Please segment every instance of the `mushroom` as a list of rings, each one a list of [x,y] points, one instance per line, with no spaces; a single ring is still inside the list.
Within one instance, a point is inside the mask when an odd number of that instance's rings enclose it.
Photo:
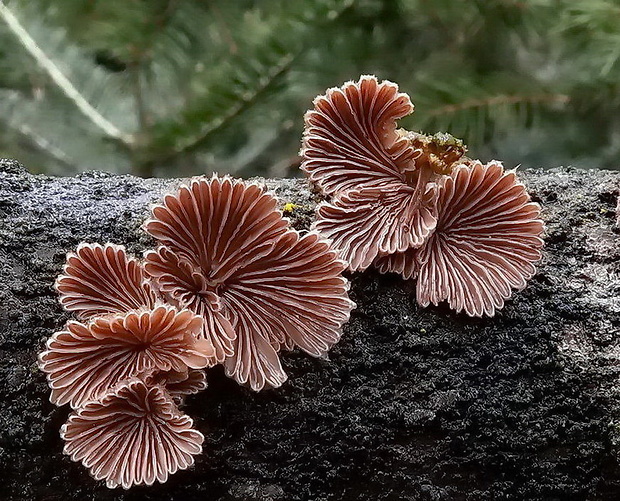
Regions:
[[[348,262],[348,268],[353,271],[364,270],[369,267],[378,256],[402,252],[412,247],[420,246],[436,224],[436,217],[434,203],[434,190],[414,188],[402,183],[395,182],[381,186],[363,186],[338,193],[331,202],[321,202],[317,209],[317,218],[312,228],[333,242],[334,247],[338,249],[342,258]]]
[[[252,263],[239,270],[234,282],[223,293],[222,298],[237,334],[233,355],[226,358],[225,367],[227,375],[257,391],[266,386],[278,387],[287,379],[276,353],[282,348],[291,350],[295,345],[312,356],[321,357],[340,339],[343,324],[348,321],[351,309],[356,305],[347,297],[348,283],[341,275],[347,264],[337,258],[337,252],[332,249],[327,241],[314,232],[300,237],[296,231],[289,231],[276,242],[271,252],[260,261]]]
[[[179,410],[166,390],[161,385],[148,386],[141,379],[129,379],[99,400],[89,402],[72,413],[61,429],[61,435],[65,442],[64,453],[70,456],[73,461],[81,461],[95,479],[105,480],[109,488],[121,487],[128,489],[135,485],[151,485],[156,481],[163,483],[176,471],[186,469],[194,463],[194,455],[201,453],[204,436],[193,428],[193,420]]]
[[[418,167],[417,160],[425,151],[404,132],[396,129],[396,121],[414,111],[408,95],[399,92],[395,84],[386,81],[379,83],[374,76],[362,76],[358,82],[348,82],[341,88],[333,88],[314,100],[314,109],[307,112],[301,151],[302,161],[301,168],[309,178],[330,201],[321,203],[317,210],[317,222],[313,227],[326,237],[330,239],[353,271],[366,269],[380,255],[404,251],[421,245],[436,225],[432,180],[436,177],[435,163],[422,161]]]
[[[201,369],[210,365],[216,351],[208,339],[202,337],[203,319],[191,311],[164,304],[149,282],[140,262],[127,256],[124,247],[111,244],[81,244],[76,253],[68,254],[66,267],[56,283],[63,306],[78,315],[85,323],[72,321],[48,340],[47,349],[39,355],[40,369],[45,372],[52,391],[50,400],[57,405],[70,404],[75,410],[60,432],[66,442],[65,451],[74,460],[83,462],[95,478],[106,480],[109,487],[151,484],[156,480],[165,482],[168,475],[193,463],[193,455],[200,452],[203,436],[192,428],[192,420],[179,411],[174,402],[181,404],[185,396],[206,388],[206,376]]]
[[[82,461],[96,479],[105,479],[110,488],[165,482],[169,474],[193,464],[193,455],[200,452],[203,436],[192,428],[192,420],[178,410],[185,397],[208,387],[203,368],[222,362],[228,375],[256,390],[281,384],[286,380],[277,352],[297,346],[314,356],[322,356],[337,340],[354,304],[348,297],[348,281],[340,275],[346,266],[324,238],[313,232],[300,236],[277,209],[277,200],[258,186],[215,176],[212,180],[196,179],[153,209],[153,219],[146,222],[145,229],[161,243],[156,251],[146,252],[146,270],[138,260],[128,257],[122,245],[81,244],[75,253],[69,253],[64,271],[55,284],[63,307],[74,312],[82,322],[72,321],[48,340],[46,349],[39,356],[39,364],[52,390],[50,400],[57,405],[68,403],[75,409],[60,432],[66,442],[65,451],[73,460]]]
[[[531,201],[524,185],[518,181],[514,171],[505,172],[501,163],[494,161],[485,165],[477,160],[460,166],[440,181],[438,200],[438,225],[433,234],[420,250],[414,251],[419,267],[417,291],[417,299],[420,305],[437,304],[444,299],[457,312],[463,311],[471,316],[493,316],[515,290],[522,290],[536,271],[535,264],[541,257],[543,224],[540,218],[540,206]]]
[[[531,202],[524,185],[517,180],[514,171],[505,172],[501,163],[494,161],[485,165],[478,161],[471,161],[455,168],[450,176],[441,179],[438,188],[438,223],[436,229],[422,247],[378,258],[374,265],[382,272],[396,272],[408,279],[417,277],[417,301],[422,306],[437,305],[444,300],[457,312],[463,311],[470,316],[492,316],[512,294],[512,290],[522,290],[536,271],[535,264],[541,257],[543,225],[538,204]]]
[[[540,259],[542,224],[539,205],[531,203],[523,185],[517,182],[514,172],[505,174],[498,161],[485,165],[465,157],[466,148],[462,141],[442,132],[432,136],[396,129],[396,120],[412,112],[413,106],[406,94],[399,93],[396,85],[389,82],[378,83],[375,77],[363,76],[357,83],[349,82],[339,89],[329,89],[326,94],[315,99],[314,108],[307,113],[301,152],[303,158],[301,167],[326,199],[317,206],[317,218],[312,228],[329,238],[353,271],[363,270],[372,265],[382,273],[395,272],[407,279],[417,279],[417,298],[420,305],[437,304],[445,298],[452,308],[473,316],[492,315],[515,290],[522,289],[535,272],[534,263]]]
[[[422,152],[412,146],[411,142],[396,130],[396,120],[411,114],[414,108],[407,94],[399,93],[397,84],[386,81],[379,84],[375,76],[362,76],[358,82],[347,82],[340,88],[329,88],[324,96],[319,96],[313,101],[314,108],[305,114],[305,128],[301,152],[303,160],[301,168],[325,195],[330,195],[349,189],[354,189],[361,185],[382,186],[393,181],[405,181],[406,173],[414,168],[414,161]]]
[[[69,253],[62,273],[56,280],[55,287],[60,297],[60,303],[66,310],[74,312],[78,318],[82,320],[110,313],[124,312],[143,307],[152,308],[156,301],[156,297],[145,277],[144,272],[139,262],[133,258],[128,258],[124,247],[109,243],[105,245],[81,243],[75,253]]]
[[[147,383],[151,385],[158,384],[162,385],[172,397],[177,405],[181,405],[184,401],[185,397],[189,395],[198,393],[204,390],[208,387],[206,375],[204,370],[189,369],[184,371],[172,371],[154,373],[152,377],[147,380]]]
[[[145,255],[146,259],[145,267],[158,291],[165,297],[168,302],[182,308],[188,308],[203,318],[202,336],[210,340],[214,347],[213,363],[222,363],[226,357],[233,355],[233,341],[236,336],[235,332],[230,322],[222,312],[219,296],[215,293],[215,289],[208,281],[200,266],[196,264],[189,258],[184,258],[182,254],[177,254],[167,247],[161,246],[155,251],[148,251]]]
[[[136,311],[97,318],[88,324],[70,321],[63,330],[54,334],[47,342],[47,349],[39,355],[39,364],[42,371],[46,373],[52,391],[50,400],[57,405],[68,403],[75,408],[102,397],[107,391],[123,380],[136,376],[146,376],[155,371],[175,371],[184,372],[189,368],[198,369],[208,366],[214,352],[212,344],[206,339],[198,336],[202,328],[202,319],[189,310],[178,311],[174,307],[161,305],[150,311]]]
[[[328,242],[315,233],[300,236],[278,210],[276,199],[256,185],[214,176],[211,180],[195,179],[180,188],[177,194],[165,196],[164,204],[153,208],[153,217],[144,224],[145,230],[160,243],[159,249],[145,253],[145,270],[166,300],[180,308],[187,308],[204,318],[203,336],[211,341],[215,348],[214,362],[224,363],[227,375],[257,391],[263,388],[280,386],[286,379],[277,354],[281,348],[292,349],[295,345],[313,356],[322,356],[340,337],[342,327],[354,305],[347,295],[348,281],[340,275],[347,266],[330,247]]]

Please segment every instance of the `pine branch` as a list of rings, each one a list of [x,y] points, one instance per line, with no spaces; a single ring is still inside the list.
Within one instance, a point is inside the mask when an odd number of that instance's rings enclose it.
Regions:
[[[274,84],[282,75],[286,73],[296,59],[297,55],[287,54],[281,58],[278,64],[274,65],[269,73],[263,77],[258,87],[250,94],[245,96],[238,102],[236,106],[232,107],[227,114],[220,117],[204,127],[198,135],[190,138],[176,150],[175,154],[185,153],[193,151],[201,147],[215,131],[227,125],[246,110],[254,105]]]
[[[238,48],[227,22],[224,18],[219,8],[214,1],[209,4],[210,11],[211,9],[217,22],[219,26],[222,37],[226,42],[228,46],[230,55],[236,55],[238,52]]]
[[[238,100],[225,114],[220,116],[205,124],[197,135],[186,137],[162,158],[158,156],[158,161],[165,162],[181,154],[192,152],[200,148],[210,139],[212,135],[226,126],[245,111],[250,108],[259,101],[261,97],[265,94],[273,87],[280,77],[284,75],[290,68],[299,54],[286,54],[281,57],[278,63],[271,67],[269,73],[262,77],[258,86],[251,92],[243,95]]]
[[[620,30],[617,23],[620,18],[620,7],[616,0],[564,0],[564,6],[560,8],[561,15],[558,23],[553,30],[563,36],[562,40],[565,49],[569,54],[574,54],[575,50],[588,54],[588,58],[578,58],[589,65],[590,71],[598,72],[601,77],[608,77],[612,81],[617,81],[617,71],[612,73],[620,58]]]
[[[38,45],[7,6],[0,0],[0,16],[25,50],[32,56],[64,95],[75,104],[79,111],[107,136],[119,141],[125,145],[131,144],[131,137],[121,131],[98,112],[84,97],[60,69],[46,54]]]
[[[226,34],[221,34],[227,51],[217,59],[204,62],[209,66],[209,76],[196,87],[200,89],[184,103],[184,108],[176,119],[162,121],[153,127],[151,156],[159,163],[169,162],[177,156],[195,152],[209,143],[216,134],[224,130],[241,115],[275,93],[274,89],[284,82],[284,77],[326,25],[333,24],[351,6],[352,0],[322,0],[310,5],[292,2],[284,4],[287,8],[270,17],[254,11],[235,32],[234,45]],[[238,51],[236,57],[231,57],[231,51]],[[220,25],[219,32],[225,29]]]
[[[570,97],[565,94],[542,93],[531,95],[500,95],[477,99],[468,99],[460,103],[445,105],[436,108],[426,112],[426,116],[434,118],[449,115],[476,108],[488,108],[505,105],[532,104],[558,104],[565,105],[570,102]]]

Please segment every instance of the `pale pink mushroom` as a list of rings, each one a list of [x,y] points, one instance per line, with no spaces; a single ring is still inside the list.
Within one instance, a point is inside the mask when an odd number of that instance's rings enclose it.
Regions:
[[[435,226],[434,196],[430,182],[435,174],[431,168],[418,168],[415,161],[423,152],[404,133],[396,130],[396,120],[413,112],[413,106],[408,96],[399,92],[395,84],[386,81],[379,83],[373,76],[362,76],[359,81],[346,83],[342,88],[329,89],[326,94],[315,99],[314,108],[306,114],[302,148],[300,153],[303,159],[301,167],[325,195],[334,198],[319,205],[315,228],[331,240],[353,271],[366,269],[379,254],[398,252],[421,245]]]
[[[521,290],[536,271],[535,264],[541,257],[543,223],[540,217],[540,208],[538,204],[531,202],[525,186],[518,181],[514,172],[505,172],[499,161],[484,165],[476,161],[453,170],[452,176],[444,178],[440,184],[438,201],[439,213],[439,223],[434,233],[417,255],[420,268],[418,277],[417,298],[422,306],[447,300],[450,306],[458,312],[464,311],[471,316],[493,315],[512,294],[512,289]]]
[[[61,435],[65,442],[64,453],[70,456],[73,461],[81,461],[96,480],[105,480],[109,488],[121,487],[128,489],[135,485],[151,485],[156,481],[163,483],[176,471],[186,469],[194,463],[194,455],[201,453],[204,436],[193,428],[193,420],[178,409],[165,389],[159,385],[150,387],[137,378],[120,384],[115,390],[107,394],[99,401],[91,401],[70,415],[68,421],[61,429]]]
[[[215,361],[224,363],[228,375],[257,391],[266,386],[279,387],[286,379],[277,354],[280,349],[298,346],[312,355],[321,356],[336,342],[353,306],[347,295],[348,283],[341,275],[346,265],[329,246],[327,242],[314,233],[300,238],[276,208],[277,201],[258,186],[215,176],[212,180],[194,179],[189,186],[182,186],[177,195],[167,195],[163,205],[153,209],[153,218],[145,223],[145,229],[162,244],[158,249],[147,253],[145,268],[160,292],[177,307],[188,308],[204,317],[204,336],[213,342],[216,349]]]
[[[271,252],[260,261],[256,261],[240,269],[222,295],[222,301],[237,333],[234,352],[225,362],[226,373],[242,384],[247,384],[257,392],[265,386],[279,386],[287,379],[276,354],[280,348],[292,349],[295,345],[312,356],[324,356],[332,345],[340,339],[343,324],[348,321],[351,309],[356,305],[347,296],[348,282],[341,275],[347,264],[337,258],[337,252],[331,249],[328,242],[315,233],[310,233],[300,237],[297,232],[289,231],[277,241]]]
[[[133,258],[127,257],[124,246],[109,244],[103,245],[82,243],[75,253],[69,253],[62,273],[57,279],[55,287],[60,297],[60,302],[64,308],[75,313],[78,318],[82,320],[110,313],[119,313],[143,307],[150,308],[154,306],[156,301],[155,295],[145,278],[143,270],[139,262]]]
[[[430,186],[423,191],[398,182],[381,186],[363,186],[336,194],[332,202],[322,202],[317,209],[317,219],[313,225],[313,229],[332,241],[333,246],[340,251],[340,255],[348,262],[350,270],[366,270],[378,256],[405,251],[410,248],[420,246],[436,223],[435,205],[434,201],[435,191]]]
[[[153,279],[155,285],[168,302],[182,308],[188,308],[203,318],[202,336],[211,341],[215,349],[213,363],[222,363],[226,357],[233,355],[233,341],[236,335],[231,323],[221,311],[220,299],[216,292],[220,286],[213,281],[209,282],[208,273],[204,273],[201,266],[180,254],[175,253],[167,247],[162,246],[155,251],[150,251],[145,254],[146,258],[145,267]]]
[[[477,160],[459,166],[439,182],[438,205],[438,224],[433,234],[421,248],[381,258],[376,262],[380,270],[400,272],[408,278],[417,275],[417,299],[420,305],[425,306],[446,300],[452,309],[473,316],[494,315],[511,295],[513,290],[521,290],[536,271],[535,264],[541,257],[543,224],[539,205],[532,202],[523,184],[518,181],[514,172],[506,172],[498,161],[484,165]]]
[[[215,176],[210,180],[196,178],[187,186],[181,186],[176,195],[165,195],[164,204],[153,207],[152,218],[144,223],[144,230],[172,252],[198,264],[202,270],[209,273],[205,280],[213,282],[221,282],[235,272],[240,262],[247,263],[257,260],[269,252],[274,240],[288,230],[289,224],[277,209],[277,200],[256,184],[234,181],[227,176],[222,178]],[[207,287],[215,288],[215,284],[206,283]]]
[[[455,309],[473,316],[492,315],[515,290],[522,289],[535,271],[534,263],[540,259],[542,224],[538,205],[531,203],[525,189],[512,173],[505,174],[500,164],[493,162],[485,166],[465,157],[466,148],[462,141],[442,132],[433,136],[396,129],[396,120],[412,112],[414,108],[407,95],[400,93],[394,84],[387,82],[378,83],[375,77],[364,76],[357,82],[349,82],[339,89],[331,89],[314,101],[314,109],[307,113],[301,154],[303,158],[301,168],[328,199],[319,204],[313,228],[329,239],[353,272],[373,265],[382,273],[395,272],[407,279],[418,279],[417,294],[419,303],[424,306],[446,300]]]
[[[303,159],[301,167],[324,194],[330,195],[363,185],[381,186],[394,181],[405,181],[406,173],[414,168],[414,160],[421,152],[396,130],[396,120],[412,113],[414,108],[407,94],[399,93],[397,84],[386,81],[379,83],[374,76],[362,76],[358,82],[347,82],[340,88],[329,88],[324,96],[318,96],[314,101],[314,108],[305,114],[305,127],[301,152]]]
[[[75,409],[90,400],[101,398],[109,389],[125,379],[139,375],[145,376],[154,371],[176,371],[183,372],[190,368],[198,369],[208,366],[214,354],[213,345],[207,340],[198,336],[202,328],[202,319],[189,310],[178,311],[170,306],[159,306],[153,310],[113,315],[94,319],[89,325],[70,321],[64,330],[56,333],[48,340],[46,350],[39,355],[39,364],[42,371],[46,373],[52,391],[50,400],[59,406],[69,402]]]

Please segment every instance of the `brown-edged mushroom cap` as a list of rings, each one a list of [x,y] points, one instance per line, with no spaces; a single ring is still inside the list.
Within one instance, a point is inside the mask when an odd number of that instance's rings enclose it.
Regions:
[[[181,307],[189,308],[204,317],[204,336],[212,341],[216,349],[216,361],[225,363],[227,374],[258,391],[265,386],[280,386],[286,379],[277,355],[279,348],[297,346],[314,355],[321,355],[339,338],[342,325],[348,317],[352,306],[347,294],[347,281],[340,275],[346,265],[322,238],[313,233],[301,238],[276,209],[276,200],[254,185],[215,177],[210,180],[194,180],[189,187],[182,187],[177,195],[165,197],[165,206],[154,209],[154,218],[146,223],[147,230],[163,244],[158,250],[147,253],[145,269],[166,299]]]
[[[410,142],[396,131],[396,121],[414,111],[408,95],[398,92],[398,86],[388,81],[379,83],[374,76],[362,76],[358,82],[348,82],[341,88],[330,88],[324,96],[317,97],[314,102],[314,109],[307,112],[301,154],[303,160],[301,167],[324,194],[330,195],[363,185],[377,186],[396,181],[404,182],[406,172],[414,169],[414,160],[420,153]]]
[[[64,330],[56,333],[47,341],[47,349],[39,355],[39,367],[46,373],[52,392],[50,400],[57,405],[68,403],[75,408],[90,400],[99,398],[115,385],[125,379],[155,371],[184,371],[188,368],[202,368],[208,366],[214,354],[213,345],[207,340],[198,336],[202,328],[202,319],[189,310],[178,311],[172,307],[162,306],[150,311],[136,312],[98,318],[87,325],[76,322],[69,322]]]
[[[436,230],[423,247],[416,251],[408,251],[409,257],[417,259],[419,268],[417,291],[418,302],[423,306],[447,300],[450,306],[458,312],[464,311],[471,316],[493,315],[512,294],[512,289],[521,290],[536,271],[534,264],[541,258],[543,224],[538,204],[532,203],[524,185],[518,182],[514,172],[506,172],[498,161],[485,164],[475,161],[457,167],[451,174],[440,181],[438,200],[438,224]]]
[[[363,76],[357,83],[349,82],[342,87],[328,90],[325,96],[319,96],[314,103],[315,107],[306,114],[306,125],[301,153],[303,159],[301,167],[330,200],[319,205],[314,229],[331,240],[353,271],[366,269],[379,255],[400,252],[421,245],[436,225],[433,178],[437,175],[428,161],[419,169],[416,160],[423,152],[407,134],[396,130],[396,120],[412,112],[413,106],[408,96],[399,92],[395,84],[388,82],[378,83],[375,77]]]
[[[130,380],[120,385],[100,401],[89,402],[70,415],[68,421],[61,429],[61,435],[65,442],[64,453],[70,456],[73,461],[81,461],[95,479],[105,480],[109,488],[122,486],[125,490],[135,485],[151,485],[156,481],[164,483],[169,475],[193,465],[195,455],[201,452],[204,436],[193,428],[193,422],[190,417],[179,411],[166,391],[160,386],[148,387],[142,380]]]
[[[403,252],[412,247],[420,247],[436,224],[435,209],[435,190],[431,187],[412,187],[399,182],[378,186],[365,186],[339,193],[334,198],[332,202],[322,202],[317,209],[317,218],[313,228],[332,241],[334,247],[338,249],[342,258],[349,263],[349,269],[354,271],[367,269],[379,255]]]
[[[63,273],[57,279],[55,287],[60,296],[60,302],[66,310],[75,312],[77,317],[82,320],[110,313],[120,313],[143,307],[150,308],[154,306],[156,298],[144,275],[143,269],[137,260],[127,257],[124,247],[112,244],[103,245],[82,243],[75,253],[69,253]]]

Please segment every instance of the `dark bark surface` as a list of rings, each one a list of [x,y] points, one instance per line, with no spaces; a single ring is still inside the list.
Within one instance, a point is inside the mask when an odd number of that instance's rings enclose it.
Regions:
[[[544,260],[527,289],[515,295],[494,319],[472,319],[452,313],[445,307],[421,309],[415,305],[413,287],[397,277],[370,272],[352,275],[351,296],[358,304],[340,342],[330,353],[329,360],[318,360],[296,352],[281,357],[290,380],[281,388],[256,394],[227,379],[219,367],[209,370],[210,389],[189,399],[186,409],[207,439],[193,469],[173,475],[165,485],[114,491],[91,479],[85,468],[63,456],[59,430],[69,411],[49,404],[45,377],[36,367],[36,356],[47,338],[70,317],[59,307],[52,285],[68,252],[81,241],[124,244],[137,255],[152,244],[139,228],[151,205],[177,186],[179,180],[149,180],[92,173],[68,179],[28,175],[16,162],[0,162],[0,480],[0,500],[150,499],[155,500],[375,500],[618,499],[620,495],[620,239],[615,212],[620,176],[617,172],[568,170],[521,172],[535,200],[542,203],[547,227]],[[298,229],[309,226],[315,201],[303,180],[268,181],[282,202],[298,204],[291,217]]]

